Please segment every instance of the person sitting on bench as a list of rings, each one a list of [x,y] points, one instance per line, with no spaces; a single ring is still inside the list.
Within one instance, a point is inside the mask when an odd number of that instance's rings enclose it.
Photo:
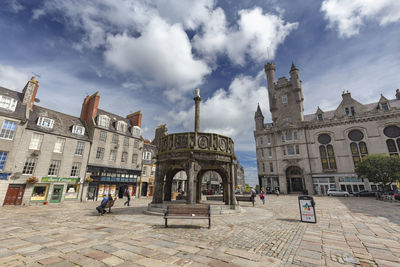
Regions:
[[[101,214],[99,215],[103,215],[106,211],[105,210],[106,206],[109,201],[109,200],[108,196],[107,198],[106,195],[103,195],[103,200],[102,200],[100,205],[97,208],[96,206],[96,210]]]

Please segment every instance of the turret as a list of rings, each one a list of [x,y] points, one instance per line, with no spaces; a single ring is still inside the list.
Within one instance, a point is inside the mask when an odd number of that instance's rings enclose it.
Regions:
[[[292,65],[290,71],[290,80],[294,89],[302,88],[301,87],[301,82],[299,78],[299,71],[292,61]]]
[[[255,118],[256,130],[259,131],[257,130],[262,130],[264,127],[264,117],[261,111],[259,104],[258,103],[257,110],[255,113],[254,120]]]
[[[265,72],[267,77],[268,87],[268,92],[269,102],[270,112],[273,113],[276,109],[276,102],[274,98],[275,96],[275,87],[276,81],[275,70],[276,72],[275,63],[273,62],[268,62],[265,66]]]

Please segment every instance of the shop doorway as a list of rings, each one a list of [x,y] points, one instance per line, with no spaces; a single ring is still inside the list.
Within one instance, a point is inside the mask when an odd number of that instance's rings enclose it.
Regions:
[[[54,185],[53,188],[52,194],[50,199],[50,203],[60,203],[61,201],[63,190],[64,185]]]
[[[142,185],[141,196],[147,196],[147,192],[148,184],[147,182],[143,182]]]
[[[24,193],[25,187],[25,185],[12,185],[10,184],[6,194],[5,199],[3,205],[21,205]]]
[[[289,167],[288,167],[286,171],[287,183],[287,189],[288,193],[295,192],[302,192],[304,189],[304,183],[302,174],[302,170],[299,167],[293,166]]]
[[[89,186],[88,188],[87,195],[87,199],[90,200],[95,200],[95,198],[97,195],[97,186]]]

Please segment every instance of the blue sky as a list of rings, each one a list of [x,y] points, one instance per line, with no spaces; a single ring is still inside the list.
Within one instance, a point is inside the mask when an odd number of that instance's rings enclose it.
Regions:
[[[0,12],[0,86],[20,91],[33,73],[39,74],[40,88],[38,94],[40,105],[78,116],[85,95],[100,91],[100,108],[122,115],[139,110],[143,112],[143,136],[152,140],[156,125],[167,123],[170,132],[192,131],[193,127],[193,89],[200,88],[203,100],[201,108],[201,130],[228,135],[234,139],[236,153],[245,170],[247,182],[254,185],[257,181],[256,158],[253,134],[254,126],[254,113],[259,102],[267,123],[270,119],[265,75],[262,70],[268,59],[276,62],[278,77],[287,76],[293,60],[299,69],[303,87],[305,113],[314,113],[319,105],[324,110],[335,109],[340,102],[342,90],[349,90],[354,98],[363,103],[378,101],[381,93],[388,98],[394,98],[395,89],[400,87],[400,4],[398,0],[377,1],[355,0],[304,0],[268,1],[198,0],[194,1],[174,0],[130,0],[56,0],[50,1],[28,0],[3,0]]]

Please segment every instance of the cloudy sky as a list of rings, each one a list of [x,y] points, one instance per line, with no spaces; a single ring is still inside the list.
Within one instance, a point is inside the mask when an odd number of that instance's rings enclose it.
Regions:
[[[201,130],[234,137],[236,153],[245,170],[247,183],[255,184],[257,180],[255,147],[253,135],[255,110],[259,102],[267,122],[270,118],[265,75],[262,70],[268,59],[276,62],[278,77],[287,76],[292,60],[300,70],[300,76],[303,82],[304,104],[306,113],[314,113],[318,105],[324,110],[334,109],[340,103],[342,90],[350,90],[353,97],[364,103],[378,101],[381,93],[388,98],[394,98],[395,89],[400,87],[400,0],[394,0],[261,0],[160,0],[2,0],[0,12],[0,86],[20,91],[33,73],[40,75],[40,88],[38,94],[40,105],[73,115],[79,116],[82,101],[85,95],[100,91],[100,108],[122,115],[139,110],[143,112],[143,133],[145,138],[152,139],[156,125],[167,123],[170,132],[193,131],[193,89],[200,88],[203,101],[201,107]]]

